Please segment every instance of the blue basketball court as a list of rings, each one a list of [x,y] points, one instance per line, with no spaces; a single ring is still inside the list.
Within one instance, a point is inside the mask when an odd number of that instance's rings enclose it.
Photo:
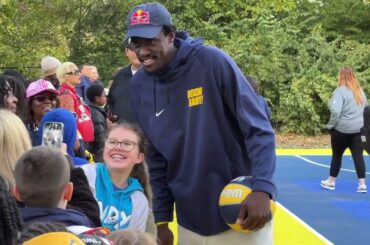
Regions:
[[[284,206],[290,212],[296,216],[320,235],[327,239],[327,244],[370,244],[370,233],[368,229],[370,226],[370,193],[357,193],[356,190],[358,184],[353,162],[351,156],[345,155],[342,162],[342,168],[336,183],[336,190],[332,191],[324,189],[320,186],[320,181],[328,177],[331,157],[330,155],[316,155],[313,151],[312,155],[278,155],[277,160],[277,168],[275,178],[278,190],[278,202]],[[370,157],[366,155],[364,159],[368,170],[370,166]],[[286,236],[284,244],[291,244],[289,237]],[[289,230],[289,226],[283,228]],[[370,173],[367,171],[367,178]]]

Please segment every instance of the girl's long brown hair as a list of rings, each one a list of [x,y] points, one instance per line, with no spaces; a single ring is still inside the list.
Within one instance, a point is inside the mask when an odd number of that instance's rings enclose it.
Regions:
[[[339,70],[338,85],[339,86],[345,86],[349,88],[354,94],[355,98],[357,104],[361,105],[365,104],[365,99],[363,96],[362,92],[361,87],[352,68],[345,66]]]

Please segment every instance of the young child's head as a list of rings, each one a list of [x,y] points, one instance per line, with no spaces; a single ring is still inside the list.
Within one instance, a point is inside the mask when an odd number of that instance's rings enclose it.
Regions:
[[[109,239],[115,243],[113,244],[128,245],[154,245],[158,244],[155,239],[155,238],[148,234],[142,231],[138,230],[117,230],[112,232],[106,237]]]
[[[118,123],[113,125],[107,132],[103,153],[103,159],[110,171],[118,170],[119,171],[125,170],[130,171],[130,176],[137,178],[140,182],[144,189],[146,195],[150,200],[150,189],[146,164],[144,162],[147,142],[141,129],[137,125],[124,121]]]
[[[86,95],[89,101],[94,104],[100,106],[104,106],[106,103],[107,99],[104,87],[99,84],[94,84],[90,85],[86,92]]]
[[[66,204],[71,198],[73,190],[73,185],[69,182],[70,176],[70,168],[66,157],[60,152],[49,147],[43,146],[39,146],[28,151],[17,161],[14,174],[15,176],[16,185],[13,191],[16,198],[24,203],[28,207],[53,208],[65,208]]]

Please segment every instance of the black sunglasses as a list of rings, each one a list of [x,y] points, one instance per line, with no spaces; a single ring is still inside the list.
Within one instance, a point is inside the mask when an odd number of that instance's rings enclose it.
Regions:
[[[55,101],[57,98],[58,97],[54,94],[40,94],[42,95],[37,95],[33,97],[33,98],[39,102],[43,102],[47,100],[48,99],[50,101]]]
[[[80,70],[76,70],[71,72],[65,73],[68,75],[76,75],[77,76],[81,74]]]

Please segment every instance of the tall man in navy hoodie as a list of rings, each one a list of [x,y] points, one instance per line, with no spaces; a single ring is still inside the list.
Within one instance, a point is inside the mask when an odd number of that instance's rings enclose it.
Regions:
[[[274,135],[273,130],[264,110],[259,104],[257,96],[236,64],[227,54],[217,48],[203,45],[201,39],[193,39],[185,32],[177,32],[170,15],[164,6],[158,3],[150,3],[135,6],[128,16],[128,30],[125,37],[135,52],[144,69],[139,70],[129,83],[133,107],[140,125],[152,145],[146,157],[150,169],[151,181],[154,194],[153,209],[158,228],[158,236],[163,244],[173,244],[173,237],[167,223],[173,219],[173,206],[175,201],[179,230],[179,244],[273,244],[271,217],[269,206],[270,199],[275,199],[276,189],[272,180],[276,162]],[[255,230],[251,235],[230,230],[223,220],[218,209],[218,199],[223,188],[230,180],[243,175],[252,175],[252,192],[243,202],[237,221],[244,229]]]

